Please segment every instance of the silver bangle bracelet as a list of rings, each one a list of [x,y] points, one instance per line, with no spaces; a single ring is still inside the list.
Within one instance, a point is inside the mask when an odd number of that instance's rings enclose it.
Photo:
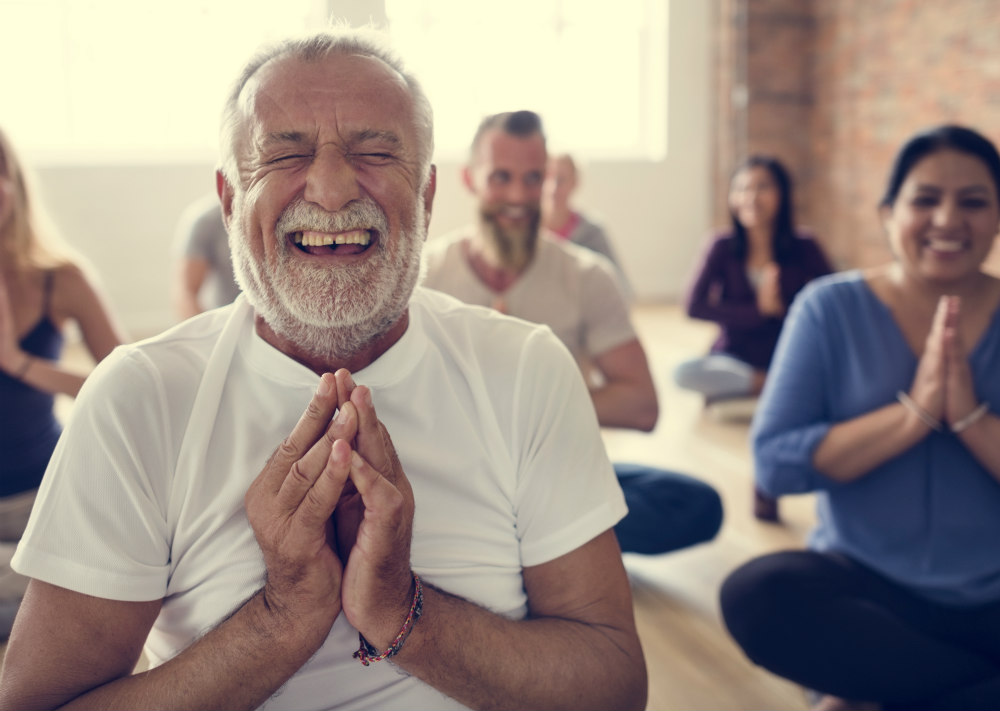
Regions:
[[[979,405],[970,413],[956,422],[952,424],[950,429],[954,433],[959,433],[963,431],[983,417],[988,411],[989,407],[989,403],[984,401]]]
[[[897,392],[897,400],[916,415],[925,424],[932,429],[942,433],[945,429],[941,422],[932,416],[922,408],[903,391],[901,390]]]

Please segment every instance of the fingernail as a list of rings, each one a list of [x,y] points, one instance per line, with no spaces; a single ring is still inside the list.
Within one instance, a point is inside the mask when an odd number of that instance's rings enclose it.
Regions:
[[[331,391],[331,385],[325,380],[325,373],[320,379],[319,383],[317,387],[317,395],[324,397],[328,395]]]
[[[334,419],[337,424],[344,424],[347,420],[347,416],[346,412],[344,408],[340,408],[337,413]]]

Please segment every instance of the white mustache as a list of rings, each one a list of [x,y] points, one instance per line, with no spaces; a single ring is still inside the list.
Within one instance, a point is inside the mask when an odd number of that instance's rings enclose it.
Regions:
[[[279,238],[292,232],[315,231],[335,233],[356,230],[375,230],[384,235],[388,229],[388,219],[379,205],[370,199],[350,202],[346,208],[337,212],[329,212],[312,203],[307,202],[299,198],[285,208],[279,218],[276,228]]]

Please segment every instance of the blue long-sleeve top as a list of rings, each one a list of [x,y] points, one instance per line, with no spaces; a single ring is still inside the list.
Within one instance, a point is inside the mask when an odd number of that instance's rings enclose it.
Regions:
[[[758,487],[773,496],[817,491],[818,524],[809,541],[811,549],[842,552],[925,597],[948,604],[971,605],[1000,600],[1000,482],[981,465],[954,434],[937,431],[853,482],[839,483],[814,469],[813,454],[832,426],[894,402],[898,390],[909,391],[918,362],[887,306],[876,297],[857,270],[823,277],[804,288],[795,301],[778,342],[775,357],[750,431]],[[977,397],[1000,409],[1000,310],[968,355]]]

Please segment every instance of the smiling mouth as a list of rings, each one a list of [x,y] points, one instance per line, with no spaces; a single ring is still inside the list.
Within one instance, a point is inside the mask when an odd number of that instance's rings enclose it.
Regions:
[[[956,253],[962,251],[966,248],[966,244],[964,240],[955,240],[929,239],[924,242],[925,246],[936,252],[947,253]]]
[[[353,230],[347,232],[333,233],[314,231],[300,231],[289,233],[289,240],[301,251],[316,256],[335,254],[344,256],[364,253],[372,243],[372,232],[368,230]]]

